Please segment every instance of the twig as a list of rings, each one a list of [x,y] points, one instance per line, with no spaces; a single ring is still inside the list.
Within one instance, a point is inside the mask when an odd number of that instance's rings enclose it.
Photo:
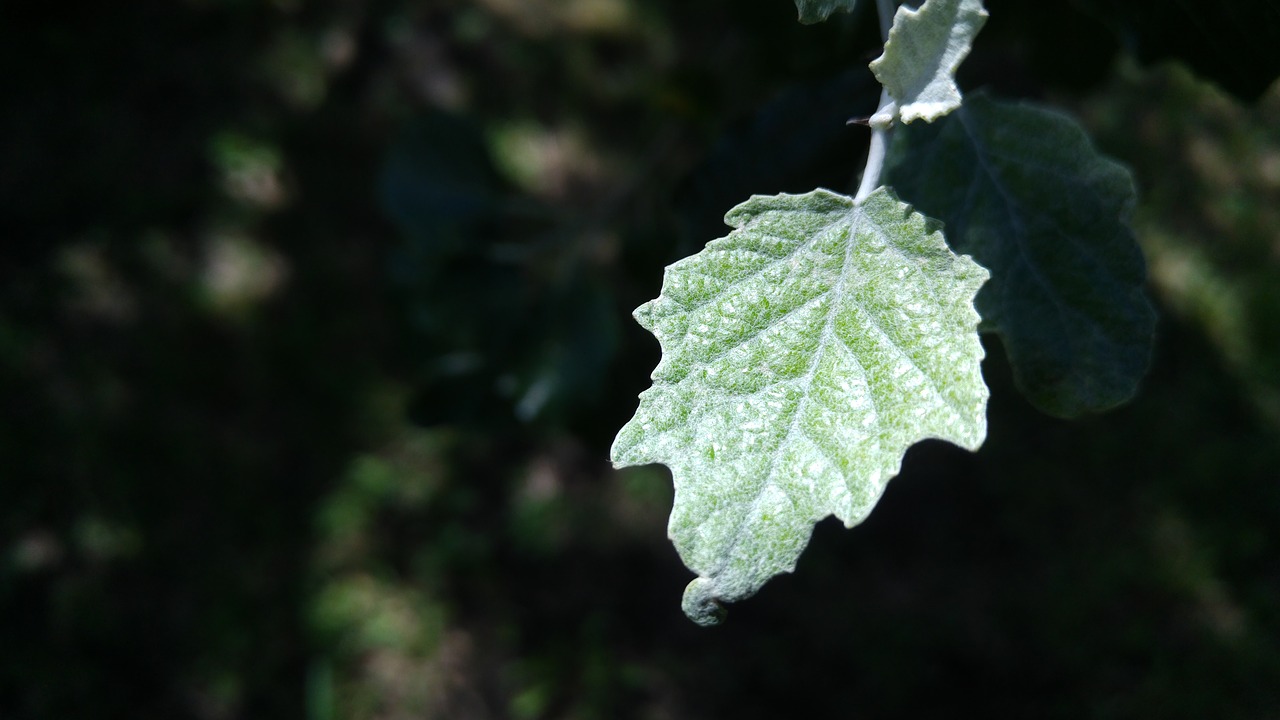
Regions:
[[[866,164],[858,191],[854,198],[855,202],[862,200],[877,188],[886,157],[896,111],[896,105],[888,93],[887,89],[882,89],[877,112],[869,118],[867,123],[872,129]],[[876,0],[882,38],[887,43],[896,7],[896,0]]]

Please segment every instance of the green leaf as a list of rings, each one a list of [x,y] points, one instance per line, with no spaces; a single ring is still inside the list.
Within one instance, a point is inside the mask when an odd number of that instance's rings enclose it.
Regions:
[[[981,0],[927,0],[917,11],[901,5],[898,9],[883,54],[869,65],[872,71],[896,103],[902,120],[907,123],[920,118],[930,122],[958,108],[961,102],[961,95],[954,78],[957,68],[969,52],[973,40],[986,21],[987,15]]]
[[[834,12],[839,11],[852,13],[858,4],[858,0],[794,0],[799,14],[799,21],[804,24],[813,24],[824,21]]]
[[[988,273],[970,259],[950,252],[937,225],[881,187],[859,203],[822,189],[803,195],[754,196],[728,213],[725,221],[736,229],[697,254],[667,267],[661,296],[637,309],[635,318],[658,338],[664,353],[634,418],[621,429],[611,452],[616,467],[662,462],[672,469],[676,494],[668,531],[686,565],[700,576],[685,590],[684,611],[698,624],[718,623],[722,603],[749,597],[774,575],[792,570],[817,521],[833,513],[849,527],[866,518],[909,446],[925,438],[941,438],[975,450],[984,439],[987,390],[980,373],[981,348],[973,299]]]
[[[1067,116],[1027,105],[998,102],[979,94],[968,98],[960,110],[936,125],[903,127],[896,135],[885,178],[924,212],[945,222],[951,244],[991,270],[992,278],[976,299],[984,328],[1000,334],[1021,391],[1043,411],[1063,418],[1109,409],[1132,398],[1148,366],[1154,334],[1155,314],[1144,292],[1145,268],[1141,252],[1127,223],[1136,198],[1129,171],[1097,152],[1082,129]]]

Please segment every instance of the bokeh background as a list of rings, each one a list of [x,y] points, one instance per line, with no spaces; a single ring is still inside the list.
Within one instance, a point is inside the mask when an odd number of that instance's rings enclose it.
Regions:
[[[607,449],[657,360],[658,346],[628,315],[658,290],[663,267],[724,233],[722,214],[750,194],[855,186],[867,132],[843,121],[873,111],[877,90],[864,65],[879,52],[870,10],[802,27],[789,0],[189,0],[65,4],[14,0],[0,8],[0,718],[238,718],[683,719],[811,717],[1280,718],[1280,85],[1280,11],[1266,2],[1183,3],[989,0],[991,19],[962,75],[965,86],[1047,102],[1077,115],[1103,150],[1131,166],[1143,195],[1135,221],[1161,318],[1151,373],[1134,403],[1100,417],[1065,422],[1039,415],[1015,391],[998,342],[989,341],[990,439],[976,455],[937,442],[916,446],[870,521],[852,530],[823,522],[794,575],[778,578],[713,631],[693,627],[678,610],[687,573],[664,536],[671,482],[664,467],[611,471]]]

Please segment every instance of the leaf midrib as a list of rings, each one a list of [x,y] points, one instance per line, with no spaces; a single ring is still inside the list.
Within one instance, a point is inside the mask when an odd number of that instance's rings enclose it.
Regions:
[[[851,257],[858,235],[858,225],[867,218],[861,204],[854,204],[850,212],[857,213],[847,226],[847,234],[844,240],[844,253],[840,276],[836,285],[825,294],[833,299],[829,304],[818,346],[801,381],[802,395],[796,403],[786,432],[781,435],[778,443],[770,453],[769,464],[764,481],[734,529],[731,542],[723,554],[721,563],[711,575],[719,576],[732,560],[734,552],[743,539],[743,529],[756,512],[768,489],[775,485],[774,474],[781,451],[796,432],[802,410],[810,398],[810,390],[816,370],[826,352],[831,339],[835,334],[833,329],[834,321],[852,264]],[[797,249],[809,250],[817,243],[817,238],[811,238],[801,244]],[[873,395],[869,394],[873,410],[879,418],[880,412]],[[850,353],[866,376],[866,369],[854,353]],[[794,505],[796,501],[789,492],[782,495]]]

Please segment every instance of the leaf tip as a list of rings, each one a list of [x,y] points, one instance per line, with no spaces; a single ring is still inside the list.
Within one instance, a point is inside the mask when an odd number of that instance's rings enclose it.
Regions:
[[[610,463],[614,469],[619,469],[646,464],[652,461],[643,454],[641,447],[643,436],[643,430],[634,418],[621,428],[615,438],[610,450]]]
[[[684,592],[682,602],[682,609],[688,618],[702,627],[711,627],[721,624],[727,615],[727,610],[716,593],[714,580],[699,576],[689,583]]]
[[[656,321],[654,314],[661,297],[647,302],[639,306],[632,312],[632,316],[641,327],[653,333]]]

